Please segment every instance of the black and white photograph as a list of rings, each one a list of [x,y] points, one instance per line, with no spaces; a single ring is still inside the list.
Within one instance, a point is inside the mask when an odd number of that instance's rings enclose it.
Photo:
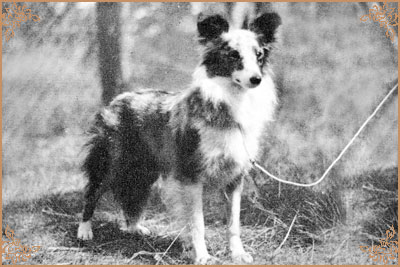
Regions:
[[[377,2],[21,2],[2,0],[2,87],[2,265],[274,265],[398,265],[398,1]]]

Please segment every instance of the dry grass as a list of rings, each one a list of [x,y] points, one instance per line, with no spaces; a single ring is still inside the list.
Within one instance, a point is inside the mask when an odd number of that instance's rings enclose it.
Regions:
[[[174,241],[179,231],[173,231],[168,217],[156,194],[152,198],[146,211],[144,225],[153,231],[152,236],[144,237],[123,232],[119,229],[122,217],[119,208],[108,194],[103,197],[94,216],[93,225],[95,239],[83,242],[76,240],[76,233],[82,210],[82,191],[50,195],[30,201],[17,201],[10,203],[3,208],[3,229],[9,224],[23,244],[32,245],[41,245],[42,249],[30,260],[28,264],[156,264],[190,264],[190,253],[179,240]],[[270,190],[269,201],[258,197],[258,203],[253,203],[254,199],[244,199],[242,216],[244,219],[242,233],[245,248],[254,256],[256,264],[371,264],[371,260],[359,250],[358,246],[364,244],[360,235],[332,215],[340,212],[322,208],[327,203],[332,203],[336,199],[305,193],[302,201],[287,197],[279,200],[282,204],[273,203],[277,192]],[[215,216],[208,219],[206,235],[210,253],[219,258],[221,264],[231,264],[224,224]],[[293,218],[294,210],[297,210],[297,218],[287,240],[280,250],[276,249],[281,245]],[[386,177],[393,179],[393,171],[382,172],[379,178]],[[214,202],[208,204],[207,210],[218,204]],[[351,209],[359,209],[358,205],[352,205]],[[374,218],[380,218],[381,214],[376,213]],[[282,197],[288,192],[282,191]],[[310,217],[315,219],[310,224]],[[310,202],[313,198],[317,202]]]

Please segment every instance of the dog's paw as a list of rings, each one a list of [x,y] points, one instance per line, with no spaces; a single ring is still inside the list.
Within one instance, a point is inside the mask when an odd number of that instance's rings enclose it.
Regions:
[[[79,225],[77,234],[77,238],[83,240],[89,240],[93,239],[93,235],[91,223],[92,222],[88,221],[86,222],[81,222]]]
[[[139,224],[137,226],[136,224],[135,231],[135,232],[141,235],[150,235],[151,233],[151,231],[146,227],[143,226]]]
[[[244,263],[249,264],[253,262],[253,257],[248,253],[244,251],[239,252],[233,253],[232,254],[232,259],[234,263]]]
[[[122,227],[121,230],[122,230],[129,233],[143,235],[150,235],[151,233],[151,232],[148,228],[143,226],[139,224],[135,224],[137,225],[132,225],[128,227]]]
[[[206,255],[197,256],[195,259],[194,264],[197,265],[216,265],[220,263],[219,259],[215,257],[208,255],[210,254],[204,254]]]

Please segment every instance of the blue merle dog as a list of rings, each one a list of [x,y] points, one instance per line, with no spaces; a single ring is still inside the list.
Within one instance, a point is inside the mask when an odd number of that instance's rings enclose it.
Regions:
[[[83,166],[89,181],[86,190],[83,218],[78,230],[78,238],[85,240],[92,239],[91,220],[97,201],[105,191],[111,190],[123,209],[127,231],[149,234],[149,230],[140,224],[140,217],[145,206],[152,186],[160,176],[164,177],[166,197],[170,206],[174,206],[174,211],[186,226],[185,237],[189,240],[194,252],[194,263],[199,264],[209,263],[213,259],[209,254],[206,247],[202,195],[206,186],[219,190],[224,190],[229,199],[228,234],[230,248],[234,262],[252,263],[252,256],[244,250],[240,237],[240,206],[243,178],[252,167],[248,157],[257,158],[263,128],[272,118],[277,101],[276,92],[269,63],[269,55],[275,41],[277,28],[282,23],[277,13],[264,13],[248,25],[247,29],[230,29],[228,22],[221,15],[200,16],[198,22],[199,41],[203,48],[201,62],[194,71],[192,84],[186,90],[179,93],[151,90],[124,93],[116,97],[111,104],[97,114],[92,130],[93,136],[89,144],[89,151]]]

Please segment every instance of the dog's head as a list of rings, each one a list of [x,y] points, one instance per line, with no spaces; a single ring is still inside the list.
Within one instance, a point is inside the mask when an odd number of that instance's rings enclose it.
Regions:
[[[224,77],[243,88],[253,88],[258,86],[261,82],[264,75],[264,68],[267,63],[271,45],[275,40],[276,31],[281,22],[280,16],[276,13],[264,13],[251,22],[248,30],[242,29],[230,30],[228,22],[221,15],[216,15],[204,17],[200,14],[197,25],[201,44],[206,47],[201,64],[205,66],[208,77]]]

